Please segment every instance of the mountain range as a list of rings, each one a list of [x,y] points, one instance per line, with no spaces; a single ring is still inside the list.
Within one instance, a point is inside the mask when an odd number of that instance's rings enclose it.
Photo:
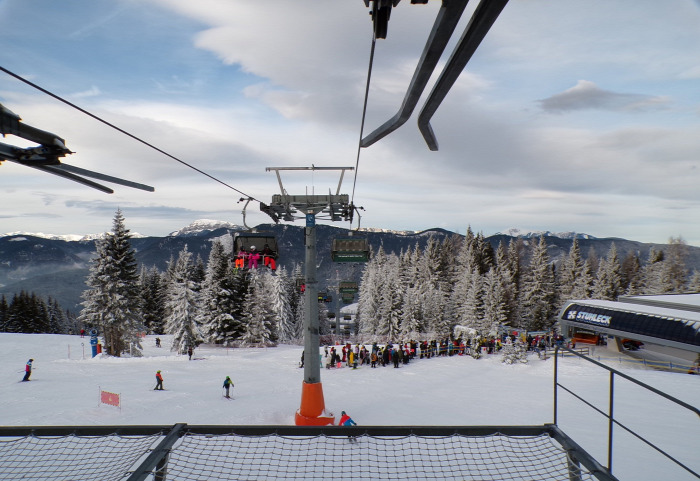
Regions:
[[[91,258],[95,252],[95,241],[100,235],[62,236],[22,233],[0,234],[0,293],[9,299],[21,290],[55,298],[63,308],[76,313],[79,309]],[[138,263],[148,268],[154,266],[164,272],[169,260],[176,258],[185,245],[195,258],[200,257],[206,264],[213,240],[219,239],[230,252],[233,233],[246,230],[242,227],[226,222],[211,220],[198,220],[164,237],[142,236],[133,232],[131,241]],[[598,257],[605,257],[614,241],[621,260],[629,253],[637,253],[644,262],[650,248],[664,249],[667,245],[643,243],[619,238],[600,238],[578,233],[525,232],[513,229],[485,238],[496,248],[500,242],[507,244],[518,236],[527,244],[544,234],[552,262],[558,262],[569,252],[573,239],[577,237],[583,257],[594,251]],[[333,263],[330,255],[332,240],[338,237],[349,237],[349,230],[320,223],[317,227],[317,275],[320,290],[331,288],[342,280],[360,281],[363,264],[351,263]],[[423,248],[432,235],[441,243],[446,237],[459,235],[443,229],[431,229],[419,232],[400,232],[378,229],[364,229],[353,235],[365,237],[375,252],[381,245],[387,253],[398,253],[418,245]],[[304,265],[304,227],[290,224],[261,224],[254,229],[275,235],[279,249],[279,266],[291,271],[295,265]],[[687,267],[700,269],[700,248],[688,246]]]

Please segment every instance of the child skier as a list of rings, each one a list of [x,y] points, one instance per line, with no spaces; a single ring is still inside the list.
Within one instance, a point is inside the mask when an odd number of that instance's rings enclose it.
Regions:
[[[342,411],[340,420],[339,421],[339,426],[356,426],[356,424],[349,415],[347,415],[345,411]],[[349,434],[348,439],[350,443],[356,443],[357,441],[356,436],[350,435]]]
[[[223,387],[224,388],[226,392],[225,397],[230,399],[229,391],[231,387],[235,387],[232,381],[229,376],[226,376],[226,379],[224,380]]]
[[[349,415],[347,415],[345,411],[342,411],[340,420],[339,421],[339,426],[356,426],[356,424]]]
[[[156,378],[157,382],[156,387],[153,389],[156,390],[163,390],[163,380],[160,369],[158,370],[156,374]]]
[[[32,365],[33,359],[29,359],[25,366],[25,375],[23,379],[22,378],[22,382],[28,381],[31,379],[29,379],[31,375],[32,369]]]

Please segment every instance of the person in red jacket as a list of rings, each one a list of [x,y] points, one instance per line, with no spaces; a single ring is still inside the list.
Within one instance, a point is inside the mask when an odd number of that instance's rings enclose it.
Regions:
[[[32,365],[33,359],[29,359],[25,366],[25,375],[22,381],[25,382],[31,380],[28,378],[30,378],[32,370]]]
[[[156,390],[163,390],[163,380],[160,369],[158,370],[156,374],[156,378],[157,382],[156,387],[153,389]]]
[[[340,420],[339,421],[339,426],[355,426],[356,424],[349,415],[347,415],[345,411],[342,411]]]

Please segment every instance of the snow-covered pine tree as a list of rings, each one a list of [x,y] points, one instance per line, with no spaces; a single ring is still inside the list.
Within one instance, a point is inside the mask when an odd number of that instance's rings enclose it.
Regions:
[[[497,336],[499,325],[503,324],[507,319],[505,308],[506,304],[506,300],[505,291],[495,267],[492,267],[483,278],[483,292],[484,296],[483,305],[483,319],[482,328],[485,333],[491,336]]]
[[[67,320],[64,312],[61,308],[57,300],[49,296],[47,303],[48,323],[49,332],[59,334],[68,333],[67,325]]]
[[[384,266],[387,260],[383,247],[381,245],[376,255],[371,255],[371,260],[365,264],[359,289],[358,298],[358,320],[360,324],[360,331],[363,335],[371,338],[377,334],[377,330],[380,324],[380,320],[377,315],[381,294],[381,284],[380,273]]]
[[[685,291],[688,280],[688,270],[686,266],[686,261],[688,254],[688,247],[685,241],[680,237],[676,238],[672,237],[669,240],[664,262],[663,276],[665,280],[665,284],[669,286],[669,293],[681,293]]]
[[[525,273],[522,285],[522,300],[524,321],[528,330],[536,331],[549,329],[554,324],[556,298],[554,276],[550,265],[550,261],[544,236],[541,236],[538,243],[534,247],[528,268]]]
[[[273,276],[274,286],[272,295],[273,309],[277,316],[279,324],[278,329],[279,341],[285,343],[290,343],[298,340],[297,333],[298,329],[292,306],[296,288],[294,279],[290,278],[285,267],[279,267],[275,276]]]
[[[620,292],[620,264],[615,243],[612,243],[607,256],[600,261],[598,271],[593,286],[593,298],[605,300],[616,300]]]
[[[9,307],[7,300],[3,293],[0,297],[0,332],[9,332],[7,329],[7,319]]]
[[[694,269],[692,274],[690,277],[686,291],[688,293],[700,293],[700,272],[698,269]]]
[[[506,317],[503,322],[514,326],[513,320],[517,311],[517,296],[518,298],[517,285],[514,274],[510,269],[508,259],[508,255],[504,244],[500,242],[495,254],[495,268],[501,285],[503,289],[504,313]]]
[[[189,346],[195,347],[203,341],[203,334],[197,321],[198,307],[198,296],[195,283],[192,277],[194,267],[191,254],[185,246],[179,253],[177,260],[171,270],[170,280],[168,279],[165,324],[166,332],[173,335],[172,350],[182,354],[186,352]]]
[[[574,287],[571,293],[571,299],[587,299],[591,297],[594,281],[589,262],[585,259],[580,276],[575,280]]]
[[[567,257],[565,257],[558,272],[558,283],[559,289],[558,291],[559,303],[572,299],[582,299],[579,297],[573,297],[572,294],[575,290],[577,281],[582,274],[584,265],[584,260],[582,260],[578,239],[574,238]]]
[[[141,308],[143,321],[147,332],[151,334],[164,334],[164,321],[166,310],[166,287],[167,283],[164,277],[154,265],[149,271],[142,267],[139,284],[140,282]]]
[[[399,270],[401,295],[403,299],[402,303],[403,319],[401,323],[401,337],[404,339],[417,339],[423,336],[426,331],[425,321],[422,310],[421,291],[418,278],[418,268],[420,253],[417,243],[414,248],[406,251],[403,256],[399,264]]]
[[[270,346],[274,345],[273,339],[275,335],[272,330],[275,320],[275,315],[270,304],[270,299],[266,292],[266,284],[261,273],[257,270],[253,270],[250,274],[250,281],[243,314],[243,322],[246,329],[240,339],[241,343],[246,346]]]
[[[202,327],[205,336],[210,342],[227,345],[239,338],[243,331],[243,323],[232,314],[236,311],[234,280],[230,257],[225,251],[223,244],[218,240],[213,243],[206,269],[201,295],[201,300],[199,304],[198,322]]]
[[[522,363],[528,363],[526,346],[518,336],[514,343],[509,336],[503,346],[502,351],[502,362],[507,364]]]
[[[626,295],[638,295],[642,293],[642,273],[641,262],[637,253],[635,252],[630,252],[623,260],[621,264],[621,287]]]
[[[648,256],[646,264],[643,269],[643,294],[661,294],[670,292],[670,286],[666,284],[663,273],[664,267],[664,252],[653,247],[651,247],[648,253]]]
[[[138,292],[138,276],[134,250],[130,243],[131,235],[125,225],[121,211],[117,210],[114,218],[112,232],[106,233],[104,238],[96,242],[96,256],[93,260],[86,284],[88,288],[83,294],[84,300],[80,320],[88,326],[97,326],[104,337],[105,343],[104,351],[109,355],[118,356],[127,351],[136,356],[141,354],[140,333],[143,329]]]

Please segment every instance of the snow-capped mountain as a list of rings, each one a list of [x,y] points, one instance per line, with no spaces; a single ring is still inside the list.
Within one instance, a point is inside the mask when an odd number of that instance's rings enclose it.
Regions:
[[[51,240],[57,240],[70,242],[81,241],[91,241],[103,238],[106,233],[92,234],[88,234],[84,235],[80,234],[47,234],[39,232],[33,233],[19,231],[8,233],[0,234],[0,238],[5,237],[12,237],[16,241],[25,240],[24,236],[36,237]],[[145,238],[146,236],[134,232],[130,232],[131,238]]]
[[[554,233],[550,231],[536,231],[522,230],[518,228],[511,228],[503,232],[500,232],[494,235],[505,235],[513,237],[527,238],[540,237],[540,236],[553,237],[572,240],[573,239],[597,239],[594,236],[583,233],[578,233],[573,231],[567,232]]]
[[[191,236],[205,234],[221,228],[236,230],[243,230],[244,228],[235,224],[225,221],[206,219],[199,219],[186,226],[176,231],[170,233],[169,236],[173,237],[182,236]]]

